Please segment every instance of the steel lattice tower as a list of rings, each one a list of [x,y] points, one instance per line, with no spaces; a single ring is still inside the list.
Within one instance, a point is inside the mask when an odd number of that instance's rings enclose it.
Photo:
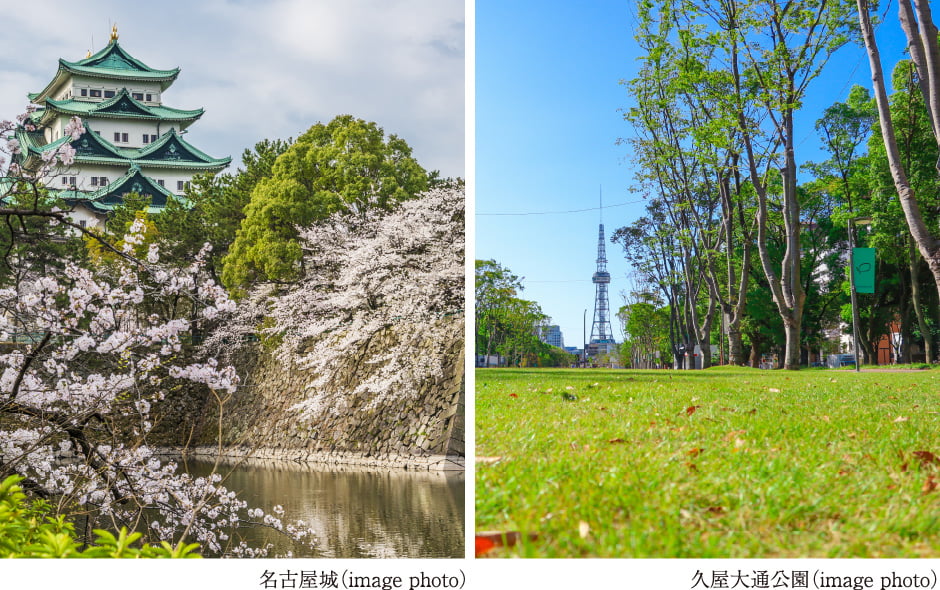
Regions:
[[[601,221],[599,225],[597,255],[597,269],[593,275],[592,280],[596,286],[596,291],[594,311],[590,342],[595,353],[608,352],[609,347],[604,346],[602,351],[600,345],[614,344],[613,333],[609,315],[608,288],[610,281],[610,275],[606,267],[607,262],[606,254],[604,226],[601,216]]]

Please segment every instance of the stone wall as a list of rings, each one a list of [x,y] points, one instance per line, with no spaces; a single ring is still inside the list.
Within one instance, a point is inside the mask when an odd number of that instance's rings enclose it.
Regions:
[[[420,385],[415,395],[389,396],[392,401],[366,409],[366,399],[349,399],[350,412],[330,414],[311,421],[302,421],[293,406],[308,396],[306,391],[313,376],[308,372],[283,363],[257,343],[249,345],[244,352],[244,360],[236,364],[245,377],[242,386],[227,400],[220,400],[210,393],[199,402],[195,397],[184,402],[188,406],[200,405],[188,427],[179,430],[173,445],[201,454],[215,453],[219,444],[231,455],[364,465],[393,466],[422,469],[458,469],[463,467],[464,445],[464,346],[462,340],[448,343],[445,354],[447,370],[441,378],[430,377]],[[372,366],[362,361],[387,347],[396,334],[391,329],[371,340],[368,349],[350,357],[345,366],[336,367],[330,387],[338,391],[366,375]],[[463,323],[462,317],[443,320]],[[221,411],[221,439],[219,435],[219,407]]]

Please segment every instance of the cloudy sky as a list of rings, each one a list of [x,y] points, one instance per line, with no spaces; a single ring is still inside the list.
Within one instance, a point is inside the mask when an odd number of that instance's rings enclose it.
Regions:
[[[207,113],[192,127],[187,139],[214,157],[230,156],[239,164],[242,151],[263,139],[293,139],[318,121],[327,122],[341,113],[377,122],[389,134],[394,133],[407,140],[420,164],[445,176],[464,176],[464,4],[462,0],[265,0],[165,0],[147,3],[94,0],[80,2],[0,0],[4,23],[0,40],[0,119],[11,119],[25,109],[27,93],[40,91],[54,76],[59,58],[74,61],[107,45],[111,24],[117,22],[122,47],[149,66],[159,69],[182,68],[178,79],[163,95],[165,105],[185,109],[204,107]]]

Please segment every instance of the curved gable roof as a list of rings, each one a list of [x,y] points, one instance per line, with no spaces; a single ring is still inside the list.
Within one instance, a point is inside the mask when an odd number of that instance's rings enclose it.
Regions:
[[[168,162],[186,162],[219,165],[229,165],[231,157],[221,158],[212,158],[183,139],[177,131],[173,129],[165,133],[156,141],[138,151],[138,155],[133,159],[148,160],[156,160]]]
[[[168,107],[147,105],[133,98],[127,88],[123,88],[113,97],[101,102],[94,102],[71,99],[59,101],[47,98],[41,122],[45,124],[54,117],[56,113],[79,116],[83,118],[94,117],[147,119],[176,122],[190,122],[199,119],[204,113],[204,109],[185,110]]]
[[[123,195],[134,192],[138,195],[151,195],[151,206],[158,207],[165,207],[169,199],[174,198],[173,194],[150,178],[144,175],[138,165],[134,162],[126,173],[106,186],[100,188],[87,196],[87,200],[93,201],[97,204],[111,208],[123,202]]]
[[[59,68],[53,79],[41,92],[28,94],[30,100],[37,103],[44,103],[52,92],[61,85],[68,76],[78,74],[94,78],[160,82],[161,90],[165,90],[176,78],[180,71],[179,67],[169,70],[158,70],[148,66],[125,51],[117,41],[111,41],[107,46],[91,56],[74,62],[59,58]]]

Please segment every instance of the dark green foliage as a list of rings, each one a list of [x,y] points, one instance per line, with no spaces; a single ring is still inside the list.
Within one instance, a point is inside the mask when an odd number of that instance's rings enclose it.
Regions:
[[[390,208],[397,202],[413,197],[429,188],[429,174],[411,157],[411,149],[404,140],[393,134],[387,137],[377,124],[342,114],[327,124],[317,123],[276,159],[270,175],[259,180],[253,188],[250,200],[244,210],[245,215],[229,252],[224,260],[223,281],[230,289],[242,290],[257,282],[281,282],[297,280],[302,274],[302,260],[297,227],[305,227],[340,210],[359,210],[370,207]]]
[[[264,140],[256,144],[253,150],[245,149],[242,156],[242,166],[234,174],[204,175],[194,177],[186,195],[185,201],[171,200],[154,222],[162,237],[161,246],[170,257],[181,260],[191,260],[207,241],[212,247],[210,269],[217,278],[221,273],[221,260],[228,252],[245,215],[244,210],[256,185],[271,174],[274,163],[278,156],[288,149],[292,140]]]

